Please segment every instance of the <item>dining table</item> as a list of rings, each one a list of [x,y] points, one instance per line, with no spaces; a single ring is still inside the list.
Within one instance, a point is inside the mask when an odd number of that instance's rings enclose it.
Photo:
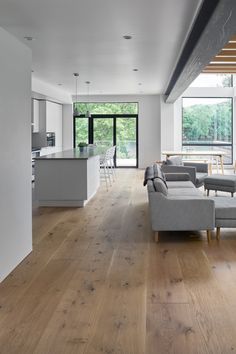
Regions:
[[[220,166],[222,174],[224,174],[224,163],[223,159],[226,154],[226,152],[219,150],[203,150],[205,151],[195,150],[188,151],[182,150],[178,150],[180,151],[162,151],[162,155],[166,156],[166,159],[172,156],[180,156],[193,157],[191,156],[210,158],[210,162],[209,159],[204,159],[204,161],[207,161],[209,165],[209,169],[210,175],[212,172],[212,162],[214,158],[216,160],[217,172],[219,168],[218,164],[219,165],[220,163]]]

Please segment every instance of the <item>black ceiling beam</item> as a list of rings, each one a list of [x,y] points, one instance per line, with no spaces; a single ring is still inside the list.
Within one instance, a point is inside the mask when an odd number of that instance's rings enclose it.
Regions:
[[[236,0],[204,0],[200,8],[177,64],[172,75],[165,93],[166,97],[166,102],[171,103],[181,96],[191,83],[202,71],[209,63],[214,56],[219,52],[234,34],[236,34]]]

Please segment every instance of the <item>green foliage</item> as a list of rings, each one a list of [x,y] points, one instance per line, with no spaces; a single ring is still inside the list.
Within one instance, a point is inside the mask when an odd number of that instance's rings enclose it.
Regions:
[[[88,145],[88,144],[84,142],[80,142],[78,145],[79,148],[87,147]]]
[[[75,131],[76,145],[80,142],[87,142],[88,144],[88,119],[86,118],[77,118],[76,121],[75,127]]]
[[[74,103],[81,115],[86,114],[86,113],[89,108],[90,113],[93,114],[108,114],[106,115],[113,114],[138,114],[138,104],[136,103],[107,103],[95,103],[93,102],[89,103],[79,102]]]
[[[226,101],[213,104],[197,104],[186,107],[183,108],[183,142],[187,143],[206,142],[210,143],[215,142],[232,142],[232,114],[231,99],[226,99]]]

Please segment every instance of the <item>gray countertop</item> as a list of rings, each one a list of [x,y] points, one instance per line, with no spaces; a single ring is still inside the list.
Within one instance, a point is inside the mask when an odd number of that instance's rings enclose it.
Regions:
[[[81,160],[85,160],[96,156],[103,155],[105,152],[107,148],[101,147],[87,147],[82,151],[78,148],[67,150],[62,151],[50,154],[44,156],[36,157],[35,160],[55,160],[53,159],[63,160],[65,159],[72,160],[76,159]]]

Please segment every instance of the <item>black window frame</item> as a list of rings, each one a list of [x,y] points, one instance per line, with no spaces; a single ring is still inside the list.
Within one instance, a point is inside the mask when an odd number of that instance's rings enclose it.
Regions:
[[[91,117],[87,118],[88,120],[88,141],[89,145],[94,143],[93,137],[94,129],[94,119],[99,118],[113,119],[113,145],[116,145],[116,119],[119,118],[136,118],[136,165],[134,166],[117,166],[116,161],[116,153],[115,155],[114,162],[116,167],[121,168],[138,168],[139,164],[139,144],[138,125],[139,127],[138,120],[138,114],[91,114]],[[82,114],[77,116],[73,116],[73,143],[74,149],[76,146],[76,137],[75,133],[76,129],[75,130],[76,124],[76,119],[85,118],[85,114]]]
[[[231,148],[231,162],[229,163],[224,163],[224,165],[229,165],[229,166],[233,164],[233,144],[234,140],[233,131],[233,123],[234,111],[233,97],[228,97],[230,96],[225,97],[219,96],[194,96],[183,96],[182,99],[182,114],[181,121],[182,119],[181,130],[182,128],[181,137],[181,141],[182,147],[187,146],[210,146],[208,147],[217,146],[221,147],[224,146],[230,146]],[[193,144],[183,143],[183,115],[184,111],[183,102],[184,99],[196,99],[194,98],[199,99],[230,99],[231,101],[231,143],[219,144],[210,144],[212,143],[206,144],[207,143],[203,144],[199,143]],[[234,75],[230,76],[233,77],[233,76]]]

